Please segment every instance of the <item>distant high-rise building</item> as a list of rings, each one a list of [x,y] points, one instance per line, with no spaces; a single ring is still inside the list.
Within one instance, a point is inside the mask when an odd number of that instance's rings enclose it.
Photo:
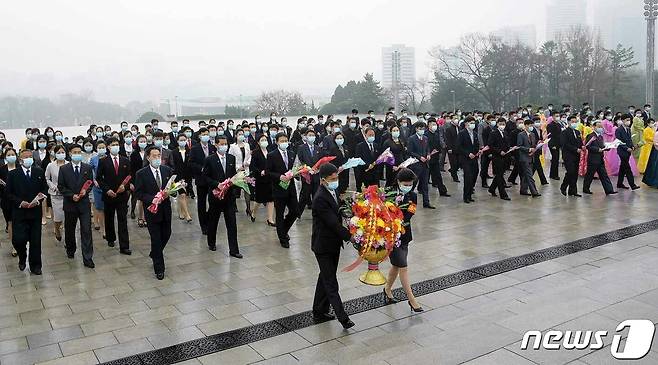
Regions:
[[[395,44],[390,47],[382,47],[382,70],[383,77],[382,82],[382,86],[386,88],[393,88],[396,79],[400,85],[413,85],[416,79],[415,60],[415,49],[412,47],[407,47],[402,44]]]
[[[537,38],[535,25],[524,25],[522,26],[514,26],[504,27],[492,32],[493,35],[501,39],[504,43],[511,44],[520,43],[526,45],[534,50],[536,48]]]
[[[639,66],[643,68],[646,63],[646,23],[643,16],[643,2],[635,0],[599,0],[595,2],[594,11],[594,29],[600,36],[604,47],[608,49],[614,49],[619,43],[624,47],[632,47],[635,55],[635,61],[639,62]]]
[[[586,0],[554,0],[547,6],[546,19],[546,35],[547,41],[555,41],[562,34],[566,34],[572,30],[570,29],[581,26],[585,28],[587,21],[586,4]]]

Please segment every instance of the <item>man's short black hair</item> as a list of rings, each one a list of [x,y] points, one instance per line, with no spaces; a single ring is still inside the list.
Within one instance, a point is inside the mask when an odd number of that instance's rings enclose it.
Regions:
[[[150,146],[148,146],[145,151],[147,157],[150,156],[151,151],[155,150],[160,151],[160,149],[152,145]]]
[[[321,165],[319,170],[321,178],[325,178],[333,174],[338,172],[338,168],[334,165],[331,163],[326,163],[322,165]]]
[[[397,180],[403,182],[415,181],[416,177],[415,173],[411,170],[407,168],[402,168],[398,170],[397,176]]]

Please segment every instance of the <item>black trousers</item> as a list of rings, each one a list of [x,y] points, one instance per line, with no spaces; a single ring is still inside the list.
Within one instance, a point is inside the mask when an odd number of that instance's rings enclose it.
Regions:
[[[449,171],[454,181],[459,181],[457,173],[460,167],[460,163],[458,155],[455,154],[454,149],[452,153],[448,153],[448,156],[450,167]]]
[[[274,198],[274,202],[276,222],[277,235],[280,241],[289,242],[288,231],[298,217],[298,203],[297,198],[294,194],[290,194],[286,197],[282,198]],[[287,207],[288,209],[288,214],[284,214]]]
[[[465,159],[463,156],[460,161],[461,167],[463,170],[464,177],[463,188],[463,200],[470,200],[472,197],[472,193],[475,186],[478,174],[478,162],[477,158],[471,159],[466,156]]]
[[[235,200],[223,204],[214,201],[213,197],[209,205],[208,216],[208,230],[207,241],[209,247],[216,247],[216,237],[219,219],[222,213],[224,214],[224,221],[227,233],[229,253],[234,254],[240,253],[239,252],[237,233],[236,213],[237,209]]]
[[[548,183],[542,166],[540,158],[541,154],[536,154],[534,155],[533,156],[533,162],[532,166],[533,170],[533,176],[536,171],[538,175],[538,176],[540,180],[540,183],[544,185]]]
[[[535,195],[538,194],[533,175],[532,166],[532,161],[517,161],[519,171],[520,181],[520,193],[527,194],[529,189],[531,194]]]
[[[517,178],[519,175],[519,164],[518,151],[515,151],[510,161],[512,169],[512,170],[507,180],[507,181],[511,183],[515,183]]]
[[[430,205],[429,194],[429,170],[426,164],[421,162],[413,165],[412,171],[416,174],[417,178],[417,187],[418,193],[422,195],[423,202],[423,206],[427,206]]]
[[[78,211],[64,212],[65,218],[65,246],[68,254],[75,254],[77,245],[76,242],[76,233],[75,233],[77,222],[80,221],[80,233],[81,237],[80,244],[83,258],[83,262],[87,263],[91,261],[93,256],[93,246],[91,224],[91,218],[90,207],[88,206],[82,213]]]
[[[19,218],[14,210],[13,214],[12,245],[18,254],[19,262],[24,263],[27,259],[31,271],[42,268],[41,253],[41,208],[38,207],[40,213],[38,217],[32,218]],[[29,241],[29,253],[27,245]]]
[[[312,198],[315,194],[318,188],[319,182],[312,177],[311,180],[311,184],[308,184],[304,181],[302,181],[298,205],[299,207],[298,215],[300,218],[308,205],[309,207],[312,201]]]
[[[431,178],[433,186],[438,188],[440,194],[443,195],[447,194],[447,189],[443,182],[441,171],[441,163],[434,163],[429,165],[429,174]]]
[[[491,156],[485,153],[481,155],[480,162],[480,176],[482,183],[482,184],[486,184],[489,174],[488,176],[488,171],[491,161]]]
[[[114,217],[116,214],[117,222],[119,245],[120,249],[129,249],[129,236],[127,224],[128,205],[127,202],[119,203],[110,203],[104,202],[104,218],[106,234],[106,238],[108,242],[114,242],[118,239],[115,230],[115,224]]]
[[[586,175],[585,174],[583,185],[583,191],[590,191],[591,184],[593,180],[595,174],[598,174],[599,179],[603,187],[605,193],[608,194],[612,193],[614,190],[613,186],[609,177],[604,163],[592,164],[588,163]]]
[[[549,177],[553,179],[559,179],[559,174],[560,148],[558,147],[552,147],[550,148],[551,156],[551,161]]]
[[[490,194],[494,194],[497,188],[498,192],[501,198],[508,197],[506,190],[506,185],[504,176],[507,166],[507,164],[504,158],[494,157],[492,160],[492,167],[494,175],[493,180],[488,190]]]
[[[339,294],[339,286],[336,275],[340,254],[338,253],[331,253],[327,254],[315,254],[316,259],[320,270],[318,277],[313,303],[313,312],[320,314],[329,312],[329,306],[333,307],[337,319],[341,322],[347,321],[348,316],[344,309],[342,301]]]
[[[617,186],[620,187],[624,184],[624,178],[626,177],[630,186],[634,187],[635,185],[633,173],[629,162],[630,158],[630,155],[626,157],[619,156],[621,161],[620,164],[617,182]]]
[[[154,271],[156,274],[165,272],[165,265],[163,251],[169,240],[171,235],[171,217],[158,222],[154,222],[147,220],[147,226],[151,241],[151,251],[149,255],[153,262]]]
[[[197,189],[197,213],[199,221],[200,226],[203,232],[207,232],[208,226],[207,199],[208,201],[208,187],[206,186],[196,185]]]
[[[361,168],[356,168],[352,169],[354,172],[355,181],[356,187],[356,191],[361,192],[361,188],[363,184],[363,178],[362,180],[363,173],[363,169]]]
[[[579,159],[568,159],[564,161],[566,171],[565,176],[561,185],[561,190],[567,190],[568,187],[568,193],[572,195],[577,193],[578,170],[579,164]]]

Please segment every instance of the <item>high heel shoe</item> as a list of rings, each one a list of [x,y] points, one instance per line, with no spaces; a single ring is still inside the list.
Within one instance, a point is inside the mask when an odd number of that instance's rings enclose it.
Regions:
[[[252,223],[255,222],[256,218],[252,215],[250,215],[250,219]]]
[[[416,312],[417,313],[422,312],[425,310],[422,307],[414,308],[409,300],[408,303],[412,312]]]
[[[394,297],[389,297],[387,293],[386,294],[386,290],[384,287],[383,291],[385,299],[385,303],[388,305],[389,304],[394,304],[399,302],[399,300]]]
[[[267,222],[268,226],[272,227],[276,227],[276,224],[272,222],[271,222],[268,220]]]

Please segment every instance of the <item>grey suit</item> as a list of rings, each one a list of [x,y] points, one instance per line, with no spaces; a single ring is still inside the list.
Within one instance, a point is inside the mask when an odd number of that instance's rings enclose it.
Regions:
[[[79,168],[79,174],[76,174],[73,163],[68,163],[60,167],[58,179],[58,189],[64,198],[63,207],[65,218],[65,243],[67,254],[72,255],[76,252],[76,243],[75,230],[78,219],[80,222],[80,227],[81,241],[80,245],[84,263],[88,264],[92,262],[93,252],[93,247],[91,227],[91,214],[89,196],[91,189],[91,185],[87,190],[87,194],[76,202],[72,199],[74,195],[79,194],[84,184],[88,180],[93,180],[93,174],[91,165],[84,163],[80,163]]]
[[[536,195],[538,194],[533,176],[532,166],[533,160],[533,155],[530,154],[530,149],[535,147],[536,143],[534,134],[523,131],[518,134],[517,139],[517,145],[519,148],[519,158],[518,162],[519,166],[519,173],[521,180],[520,190],[521,194],[527,194],[529,189],[531,194]]]

